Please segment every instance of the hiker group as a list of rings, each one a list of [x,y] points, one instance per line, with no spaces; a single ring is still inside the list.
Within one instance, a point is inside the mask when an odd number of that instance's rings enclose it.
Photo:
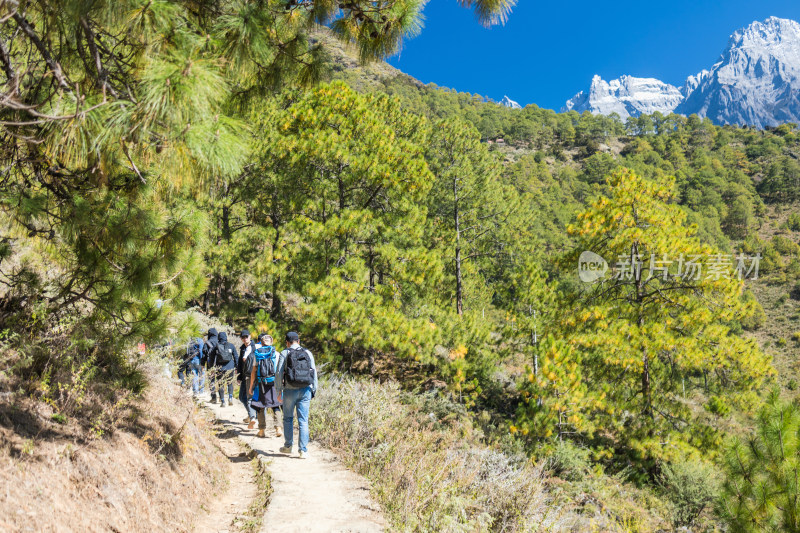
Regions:
[[[188,343],[185,360],[179,369],[179,375],[183,384],[187,373],[191,373],[193,394],[197,396],[205,393],[205,386],[208,381],[211,403],[220,403],[222,407],[233,407],[234,379],[239,383],[238,399],[247,411],[244,421],[252,431],[258,423],[258,437],[266,437],[267,417],[270,412],[276,438],[284,435],[284,446],[280,448],[281,453],[291,454],[293,447],[293,430],[295,413],[298,421],[299,431],[298,451],[300,458],[307,458],[309,437],[308,422],[310,402],[316,393],[318,381],[314,357],[310,351],[300,345],[299,335],[295,332],[288,332],[285,337],[286,348],[278,353],[275,348],[272,336],[262,332],[254,340],[246,328],[239,333],[241,344],[238,349],[228,340],[227,334],[210,328],[206,339],[198,338]]]

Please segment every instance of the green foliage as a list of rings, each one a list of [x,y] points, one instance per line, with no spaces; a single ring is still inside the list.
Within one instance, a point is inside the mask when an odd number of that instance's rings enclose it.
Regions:
[[[673,504],[672,523],[677,528],[695,526],[701,514],[707,509],[712,509],[719,494],[720,486],[719,473],[707,463],[697,460],[687,460],[670,464],[664,463],[659,466],[661,470],[658,480],[664,494]]]
[[[555,476],[570,481],[579,481],[590,476],[591,470],[591,450],[587,448],[581,448],[573,444],[569,441],[558,441],[549,457],[550,468]]]
[[[725,465],[727,478],[723,484],[722,498],[718,510],[732,532],[791,531],[800,531],[800,515],[797,477],[798,463],[800,459],[800,415],[796,405],[782,401],[777,392],[773,392],[759,413],[755,433],[745,438],[737,438],[732,440],[725,454]]]
[[[716,396],[711,396],[705,406],[705,409],[714,414],[723,417],[731,413],[731,409],[727,402],[723,398]]]
[[[556,340],[552,335],[548,335],[537,348],[537,364],[534,368],[526,367],[527,378],[520,386],[523,402],[518,411],[517,423],[523,436],[538,439],[548,438],[555,435],[561,438],[566,435],[591,434],[595,427],[586,415],[590,412],[602,408],[605,391],[597,391],[590,388],[583,378],[583,362],[579,353],[563,340]]]
[[[760,193],[769,201],[774,202],[778,201],[785,202],[797,201],[800,197],[800,165],[794,159],[787,157],[783,157],[770,165],[768,169],[767,174],[760,183],[758,188]]]
[[[787,223],[788,228],[793,231],[800,231],[800,213],[791,213],[788,218]]]
[[[508,216],[516,207],[513,197],[507,195],[498,179],[500,170],[498,160],[489,154],[485,144],[481,143],[477,130],[468,123],[462,121],[446,120],[435,122],[428,146],[427,159],[435,180],[427,199],[430,234],[425,237],[443,251],[446,269],[455,310],[461,315],[465,308],[474,310],[489,304],[491,294],[481,298],[480,293],[488,273],[482,266],[502,252],[508,236]]]
[[[569,230],[581,239],[574,252],[566,257],[565,264],[574,265],[581,250],[591,250],[617,265],[613,275],[586,287],[566,302],[562,326],[568,341],[582,357],[582,368],[595,389],[606,393],[608,409],[594,406],[591,419],[613,434],[638,460],[677,457],[691,440],[688,432],[700,423],[681,401],[683,387],[707,386],[709,375],[716,375],[715,392],[731,396],[754,389],[770,372],[769,358],[760,351],[754,342],[731,334],[726,322],[753,312],[740,298],[743,283],[729,275],[709,275],[708,269],[699,276],[687,276],[673,258],[697,256],[705,259],[706,270],[717,251],[699,242],[692,228],[685,225],[686,213],[670,202],[673,184],[667,180],[646,180],[625,169],[609,176],[610,195],[595,199]]]
[[[766,320],[766,314],[763,308],[750,291],[745,291],[742,296],[743,303],[747,306],[752,309],[752,313],[748,316],[744,316],[737,319],[743,328],[748,331],[755,331],[761,328]]]
[[[783,255],[800,256],[800,246],[789,238],[780,235],[776,235],[771,242],[772,245],[779,254]]]

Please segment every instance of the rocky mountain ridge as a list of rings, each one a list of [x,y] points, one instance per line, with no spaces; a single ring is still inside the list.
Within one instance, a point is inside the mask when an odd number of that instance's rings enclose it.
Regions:
[[[717,124],[751,125],[761,128],[788,122],[800,122],[800,24],[793,20],[771,17],[762,22],[757,21],[733,33],[726,48],[716,63],[709,69],[688,77],[683,86],[679,88],[656,79],[626,76],[607,82],[595,75],[589,90],[580,92],[567,101],[562,111],[576,110],[608,115],[616,113],[623,119],[657,111],[666,114],[673,112],[685,115],[695,114],[709,118]]]

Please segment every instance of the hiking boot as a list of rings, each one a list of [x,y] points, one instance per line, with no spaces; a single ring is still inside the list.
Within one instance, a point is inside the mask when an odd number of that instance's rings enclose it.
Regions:
[[[248,423],[250,422],[250,418],[249,417],[245,417],[242,422],[244,423]]]
[[[248,424],[247,429],[253,429],[255,426],[256,422],[254,419],[250,419]],[[263,434],[263,429],[259,432]]]
[[[292,452],[292,447],[288,447],[284,446],[280,448],[279,447],[279,452],[286,454],[291,454]]]
[[[308,451],[300,451],[299,454],[299,459],[307,459],[309,458],[309,454]]]
[[[220,406],[223,408],[226,407],[226,403],[224,401],[224,400],[220,402]]]
[[[265,438],[265,431],[264,429],[260,429],[257,434],[257,437],[264,438]]]
[[[282,432],[280,427],[279,426],[275,426],[275,433],[276,437],[280,437],[282,436]]]
[[[217,404],[217,400],[216,397],[212,397],[210,400],[210,403],[213,404]]]

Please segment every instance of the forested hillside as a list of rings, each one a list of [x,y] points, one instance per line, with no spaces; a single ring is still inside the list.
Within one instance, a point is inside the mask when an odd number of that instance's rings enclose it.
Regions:
[[[519,503],[531,494],[570,515],[570,529],[646,530],[731,528],[743,531],[794,527],[797,486],[790,483],[799,419],[794,407],[800,350],[800,134],[793,123],[769,131],[715,126],[694,116],[643,116],[626,121],[536,108],[508,109],[474,95],[424,85],[375,61],[396,49],[402,36],[418,29],[419,2],[392,3],[376,13],[357,2],[340,12],[328,2],[166,3],[76,5],[56,16],[31,5],[25,17],[12,8],[15,28],[2,30],[3,39],[19,39],[12,52],[1,51],[9,97],[2,105],[4,180],[1,185],[0,318],[3,393],[50,406],[53,424],[75,423],[100,438],[118,427],[101,415],[104,406],[147,390],[132,345],[184,339],[201,331],[182,311],[193,306],[231,325],[275,332],[297,329],[329,374],[350,374],[370,382],[397,381],[385,392],[347,382],[366,409],[383,404],[411,417],[359,420],[351,409],[324,411],[331,429],[348,416],[339,434],[319,432],[368,475],[382,478],[384,506],[403,487],[447,486],[421,505],[396,511],[395,526],[427,530],[526,530],[556,527],[546,513]],[[487,483],[441,470],[432,458],[437,441],[463,452],[462,468],[479,468]],[[543,477],[546,488],[530,485],[495,502],[494,476]],[[605,278],[586,283],[577,274],[585,250],[604,258],[612,268]],[[463,2],[487,23],[506,16],[510,2]],[[426,443],[403,449],[421,468],[397,474],[396,445]],[[353,53],[313,23],[329,22],[341,38],[359,45]],[[384,453],[381,466],[360,458]],[[685,275],[689,258],[698,275]],[[35,31],[49,32],[46,45]]]

